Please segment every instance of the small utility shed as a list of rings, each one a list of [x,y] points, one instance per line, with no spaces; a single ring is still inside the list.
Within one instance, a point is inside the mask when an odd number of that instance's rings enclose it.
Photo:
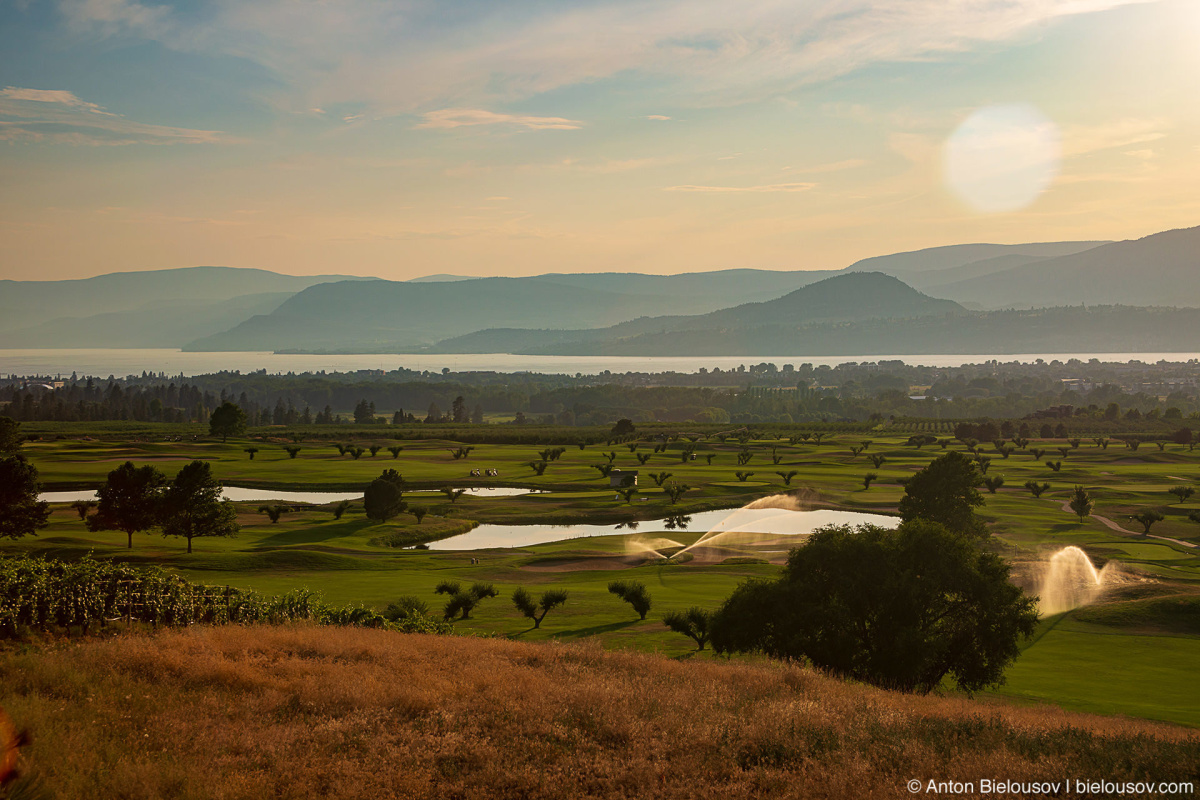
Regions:
[[[636,486],[638,479],[638,470],[627,470],[613,469],[609,474],[610,484],[610,488],[622,488],[626,486]]]

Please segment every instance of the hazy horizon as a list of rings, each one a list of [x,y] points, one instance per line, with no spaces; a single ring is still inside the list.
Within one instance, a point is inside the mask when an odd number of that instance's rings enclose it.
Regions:
[[[757,2],[733,11],[716,2],[641,5],[600,0],[548,5],[313,3],[139,2],[135,0],[60,0],[9,4],[0,11],[0,176],[7,190],[0,202],[1,279],[48,280],[202,265],[256,268],[294,275],[337,273],[401,280],[433,274],[522,276],[553,272],[704,272],[723,269],[840,269],[862,258],[967,242],[1015,243],[1136,238],[1200,222],[1200,117],[1191,88],[1200,65],[1200,6],[1183,0]]]

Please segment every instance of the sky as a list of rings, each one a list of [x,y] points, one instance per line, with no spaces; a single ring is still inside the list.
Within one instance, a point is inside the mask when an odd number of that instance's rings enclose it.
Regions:
[[[843,268],[859,258],[956,243],[1123,239],[1200,224],[1200,3],[1195,0],[532,0],[226,0],[160,3],[129,0],[0,0],[0,279],[55,280],[122,271],[209,265],[252,267],[299,275],[336,273],[404,279],[433,274],[490,275],[623,271],[663,274],[733,268],[791,270]]]

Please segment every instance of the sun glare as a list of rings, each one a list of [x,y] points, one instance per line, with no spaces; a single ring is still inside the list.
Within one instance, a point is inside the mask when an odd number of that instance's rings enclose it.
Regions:
[[[1022,104],[989,106],[976,111],[957,128],[947,141],[944,151],[944,176],[948,187],[971,208],[982,213],[998,213],[1014,211],[1027,207],[1045,191],[1059,173],[1061,138],[1057,126],[1036,108]]]

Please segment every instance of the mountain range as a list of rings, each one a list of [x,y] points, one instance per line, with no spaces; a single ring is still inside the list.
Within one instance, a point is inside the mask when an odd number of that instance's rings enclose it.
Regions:
[[[856,342],[849,352],[929,352],[921,337],[937,333],[931,345],[938,352],[1014,352],[1063,349],[1063,341],[1029,339],[1020,325],[1045,337],[1076,338],[1076,332],[1058,329],[1041,315],[1022,316],[1003,309],[1056,309],[1049,319],[1072,319],[1089,341],[1110,340],[1123,351],[1141,341],[1172,342],[1175,350],[1197,349],[1189,315],[1133,307],[1200,308],[1200,227],[1160,233],[1137,240],[953,245],[865,259],[843,269],[782,271],[735,269],[664,276],[632,273],[557,273],[517,278],[436,274],[403,282],[340,275],[292,276],[252,269],[205,267],[114,274],[73,281],[0,281],[0,347],[182,347],[189,350],[257,350],[347,352],[473,352],[659,354],[781,353],[780,347],[814,356]],[[971,344],[977,331],[992,331],[987,344]],[[890,345],[880,350],[861,349],[874,337]],[[1065,307],[1114,306],[1066,313]]]
[[[205,266],[198,267],[108,274],[85,279],[54,281],[0,281],[0,343],[7,348],[105,348],[180,347],[196,338],[225,330],[252,315],[269,313],[291,296],[313,285],[335,281],[375,280],[339,275],[293,276],[255,269]]]

